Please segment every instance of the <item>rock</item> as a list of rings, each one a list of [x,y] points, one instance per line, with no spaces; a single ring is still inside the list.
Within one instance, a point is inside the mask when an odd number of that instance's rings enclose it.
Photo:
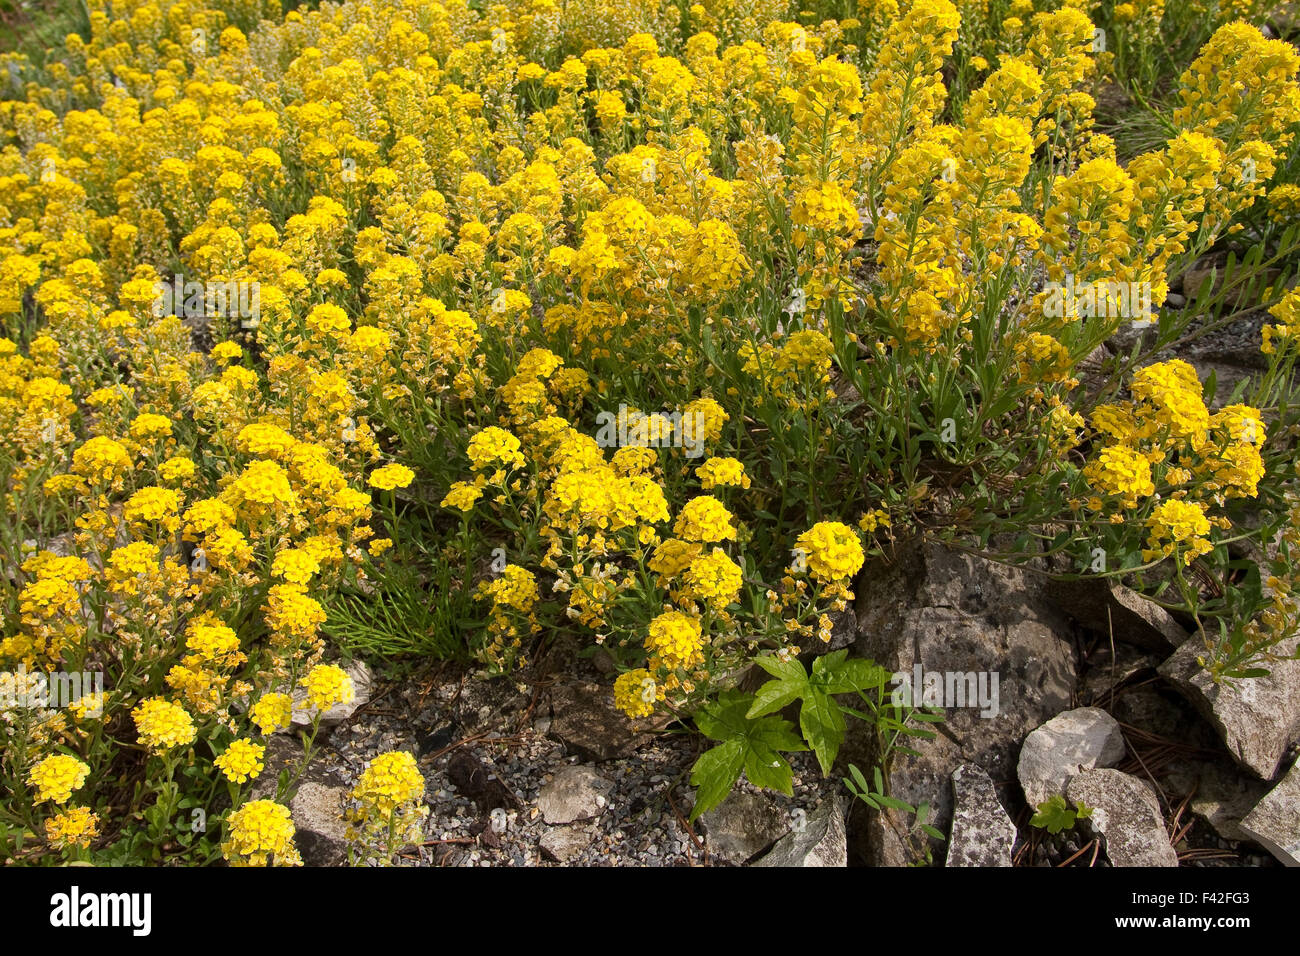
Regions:
[[[1077,682],[1077,668],[1068,620],[1046,597],[1041,580],[1033,574],[930,543],[910,546],[892,565],[870,564],[857,581],[858,638],[854,652],[914,680],[916,665],[925,673],[981,673],[998,678],[997,715],[983,718],[979,707],[950,707],[942,724],[926,725],[937,732],[935,739],[907,741],[920,756],[895,755],[890,774],[891,795],[912,805],[929,804],[933,813],[927,822],[941,830],[949,829],[953,803],[951,775],[962,763],[980,766],[1001,786],[1014,779],[1017,755],[1026,734],[1071,705]],[[916,845],[910,820],[893,813],[861,813],[851,815],[851,839],[855,857],[870,865],[907,865],[927,858],[927,847]],[[865,770],[879,764],[874,733],[859,721],[850,721],[841,761]],[[1019,800],[1018,794],[1008,791],[1002,799]],[[940,852],[937,840],[929,848],[930,855]]]
[[[1063,793],[1068,780],[1082,770],[1113,766],[1125,757],[1126,747],[1118,722],[1103,710],[1089,707],[1068,711],[1050,720],[1027,736],[1021,751],[1016,771],[1028,804],[1033,809],[1053,795]]]
[[[573,754],[588,762],[600,762],[627,755],[651,738],[614,706],[611,687],[584,682],[557,686],[551,690],[551,721],[547,731],[549,737],[560,742]]]
[[[347,823],[343,815],[345,802],[350,792],[346,786],[331,786],[309,781],[302,784],[290,803],[291,815],[297,829],[297,843],[305,865],[334,866],[343,864],[347,857]]]
[[[705,829],[710,856],[732,864],[741,865],[770,846],[791,828],[789,816],[776,807],[767,795],[734,790],[716,807],[700,816]]]
[[[350,702],[337,704],[327,710],[321,715],[320,727],[330,727],[338,724],[349,718],[369,701],[371,692],[372,676],[368,667],[360,660],[353,660],[344,669],[352,680],[354,697]],[[300,687],[295,687],[293,694],[293,706],[290,731],[309,727],[319,710],[307,703],[306,691]]]
[[[1270,791],[1241,822],[1240,829],[1252,840],[1265,848],[1286,866],[1300,866],[1300,766],[1293,765],[1280,784]]]
[[[955,770],[952,776],[954,795],[953,822],[949,839],[946,865],[950,867],[1011,867],[1012,851],[1018,832],[999,800],[992,780],[986,772],[974,765],[962,765]]]
[[[1196,660],[1205,650],[1199,641],[1189,641],[1159,668],[1159,672],[1177,688],[1213,726],[1235,759],[1265,781],[1273,778],[1288,747],[1300,734],[1300,659],[1272,661],[1269,675],[1216,684]],[[1295,639],[1275,649],[1281,655],[1294,655],[1296,643]]]
[[[1182,645],[1189,636],[1188,632],[1165,610],[1131,589],[1108,579],[1084,578],[1065,580],[1049,580],[1046,591],[1062,610],[1082,626],[1103,636],[1114,635],[1114,639],[1148,650],[1167,653]]]
[[[1175,758],[1164,769],[1161,782],[1170,799],[1192,795],[1190,806],[1193,813],[1204,820],[1224,839],[1235,841],[1253,839],[1240,828],[1241,821],[1260,801],[1268,791],[1268,785],[1249,776],[1226,756],[1220,759]]]
[[[489,768],[466,750],[458,750],[450,757],[447,767],[447,777],[459,794],[473,801],[480,812],[486,814],[497,808],[523,809],[522,802]]]
[[[768,853],[751,865],[760,867],[847,867],[847,841],[843,807],[838,798],[830,798],[806,818],[805,824],[780,839]]]
[[[585,766],[570,766],[562,769],[548,782],[542,786],[538,799],[538,806],[546,824],[565,824],[580,820],[596,818],[604,811],[607,796],[612,789],[612,784]]]
[[[1166,295],[1165,307],[1172,309],[1181,309],[1185,307],[1187,300],[1183,295],[1173,292],[1171,292]]]
[[[1082,804],[1092,809],[1092,814],[1083,822],[1101,839],[1108,858],[1114,867],[1178,867],[1177,854],[1170,842],[1158,800],[1151,788],[1137,778],[1113,769],[1095,769],[1073,776],[1065,787],[1065,797],[1077,807]]]
[[[592,843],[592,836],[580,826],[555,826],[547,830],[542,836],[538,845],[542,852],[548,857],[558,863],[566,863],[583,852]]]

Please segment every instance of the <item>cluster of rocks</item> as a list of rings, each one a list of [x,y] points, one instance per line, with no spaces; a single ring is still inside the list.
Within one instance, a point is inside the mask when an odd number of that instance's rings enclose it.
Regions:
[[[934,824],[950,835],[945,845],[919,835],[902,813],[872,813],[861,827],[850,827],[851,851],[871,865],[907,865],[946,853],[948,866],[1048,865],[1074,859],[1078,865],[1153,866],[1300,863],[1300,770],[1295,770],[1295,744],[1300,738],[1300,660],[1278,660],[1267,677],[1215,684],[1196,660],[1206,649],[1173,615],[1121,585],[1094,580],[1065,582],[932,545],[918,545],[891,567],[864,575],[858,601],[856,649],[897,672],[957,675],[956,687],[972,688],[977,672],[999,672],[996,715],[978,701],[950,701],[941,735],[894,762],[890,776],[894,797],[935,808]],[[1028,824],[1037,806],[1059,795],[1068,806],[1092,809],[1069,834],[1053,840]],[[875,758],[868,735],[855,756],[868,764]]]

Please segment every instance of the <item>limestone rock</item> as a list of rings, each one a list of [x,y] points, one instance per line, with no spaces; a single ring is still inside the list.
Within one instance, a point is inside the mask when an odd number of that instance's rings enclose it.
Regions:
[[[962,765],[955,770],[952,776],[954,795],[953,823],[949,839],[946,865],[950,867],[1008,867],[1012,865],[1012,851],[1017,835],[1016,828],[999,801],[992,779],[981,769],[972,765]]]
[[[806,819],[805,825],[794,830],[778,841],[769,852],[752,865],[762,867],[847,867],[847,841],[843,806],[836,797],[827,800]]]
[[[856,583],[858,636],[854,652],[896,672],[913,675],[918,664],[924,673],[984,675],[998,677],[997,714],[982,718],[980,707],[949,707],[934,739],[908,742],[920,756],[898,755],[891,769],[891,794],[913,806],[928,803],[933,811],[928,823],[947,831],[953,812],[952,772],[964,763],[982,767],[995,781],[1013,781],[1020,744],[1029,732],[1071,705],[1078,680],[1070,622],[1045,595],[1041,577],[931,543],[909,547],[893,565],[868,565]],[[924,859],[927,848],[911,844],[911,822],[896,814],[854,813],[851,840],[856,857],[871,865],[905,865]],[[840,760],[865,769],[878,764],[873,735],[852,720]],[[928,850],[937,857],[943,853],[937,841]]]
[[[733,790],[719,805],[701,816],[710,855],[726,862],[741,865],[770,846],[791,828],[789,816],[776,807],[772,800],[764,794]]]
[[[546,824],[567,824],[575,821],[595,818],[605,811],[607,794],[612,790],[612,784],[585,766],[570,766],[561,770],[541,788],[538,798],[538,806]]]
[[[1101,838],[1108,858],[1114,867],[1177,867],[1177,853],[1171,844],[1157,797],[1147,785],[1137,778],[1113,769],[1086,770],[1071,778],[1065,789],[1066,798],[1076,806],[1084,804],[1093,811],[1084,823]]]
[[[1056,794],[1063,793],[1067,781],[1082,770],[1113,766],[1124,758],[1126,747],[1118,722],[1103,710],[1089,707],[1068,711],[1053,718],[1026,737],[1016,771],[1028,804],[1032,809]]]

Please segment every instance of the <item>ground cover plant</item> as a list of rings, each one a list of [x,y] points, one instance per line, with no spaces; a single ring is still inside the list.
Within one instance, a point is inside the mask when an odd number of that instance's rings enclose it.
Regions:
[[[883,669],[827,647],[863,568],[922,536],[1066,575],[1117,577],[1192,622],[1213,678],[1244,682],[1266,672],[1298,625],[1292,550],[1300,542],[1294,369],[1298,329],[1300,59],[1273,4],[1253,2],[752,2],[371,0],[288,9],[267,0],[91,1],[84,26],[38,56],[7,52],[0,149],[0,662],[2,677],[0,857],[23,862],[297,863],[285,773],[272,799],[248,799],[271,734],[306,713],[305,764],[322,711],[352,695],[341,657],[434,657],[472,662],[482,679],[525,680],[536,650],[565,636],[614,660],[608,694],[629,717],[697,730],[708,744],[695,768],[696,815],[719,802],[737,779],[789,791],[788,753],[810,749],[830,776],[849,719],[924,738],[927,713],[889,705]],[[420,822],[417,766],[396,752],[375,760],[355,792],[356,859],[387,860]],[[1266,369],[1225,395],[1183,360],[1153,357],[1263,304]],[[65,707],[28,705],[59,674],[104,677]],[[1211,251],[1225,263],[1172,309],[1168,283]],[[854,767],[852,789],[889,806],[887,779]],[[177,829],[197,809],[207,826]]]

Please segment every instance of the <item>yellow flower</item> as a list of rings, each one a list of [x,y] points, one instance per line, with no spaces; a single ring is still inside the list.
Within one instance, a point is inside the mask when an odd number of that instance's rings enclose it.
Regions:
[[[483,492],[482,488],[472,483],[464,481],[456,481],[451,487],[440,503],[442,507],[450,507],[468,513],[482,496]]]
[[[264,747],[246,738],[242,738],[232,742],[225,752],[215,759],[214,763],[231,782],[241,784],[258,776],[263,768]]]
[[[307,693],[307,698],[312,707],[324,711],[338,704],[351,702],[355,696],[351,677],[337,665],[321,664],[314,667],[302,681],[300,685]]]
[[[651,620],[645,645],[651,656],[652,667],[664,666],[670,669],[694,666],[704,662],[702,650],[704,642],[701,625],[698,619],[678,611],[668,611]]]
[[[614,700],[616,707],[634,719],[646,717],[653,713],[656,702],[665,699],[665,691],[654,679],[648,670],[641,667],[621,674],[614,682]]]
[[[414,471],[398,463],[391,463],[377,469],[370,474],[368,480],[369,485],[380,490],[391,491],[397,488],[406,488],[411,484],[414,478]]]
[[[703,489],[708,490],[718,487],[740,487],[747,490],[751,483],[742,463],[738,459],[727,457],[723,458],[712,457],[696,470],[696,474],[701,480]]]
[[[45,827],[47,840],[54,848],[61,849],[74,847],[87,848],[99,835],[99,816],[86,807],[75,807],[58,813],[46,820]]]
[[[292,710],[292,698],[286,693],[270,693],[262,696],[251,708],[250,717],[262,733],[268,735],[290,726]]]
[[[408,751],[396,751],[378,755],[369,762],[352,792],[352,797],[368,809],[384,818],[397,807],[408,802],[417,800],[423,796],[425,789],[425,781],[416,764],[414,757]]]
[[[293,842],[296,831],[288,809],[270,800],[256,800],[245,804],[228,816],[229,840],[222,844],[223,857],[234,866],[301,866],[301,859]]]
[[[475,471],[480,471],[499,465],[518,468],[524,466],[525,460],[520,450],[521,446],[518,438],[503,429],[493,426],[480,431],[471,438],[467,452]]]
[[[1206,537],[1212,528],[1203,508],[1199,503],[1175,499],[1164,502],[1157,507],[1147,521],[1149,532],[1148,549],[1143,552],[1143,559],[1148,561],[1171,555],[1176,551],[1181,550],[1184,565],[1190,564],[1200,555],[1209,552],[1213,547]]]
[[[141,702],[132,712],[140,740],[156,753],[161,753],[175,747],[187,745],[195,739],[196,731],[190,716],[182,707],[160,698],[150,698]]]
[[[1125,506],[1134,508],[1140,498],[1148,497],[1156,492],[1152,481],[1149,461],[1143,454],[1126,445],[1114,445],[1104,448],[1095,460],[1084,467],[1083,472],[1091,487],[1104,494],[1119,497]]]
[[[673,530],[674,535],[685,540],[707,543],[714,543],[726,540],[734,540],[738,534],[732,523],[732,515],[721,501],[711,496],[699,496],[688,501],[679,514]]]
[[[44,758],[29,771],[28,782],[37,789],[37,800],[44,801],[48,800],[58,804],[66,803],[74,791],[83,785],[89,773],[89,766],[77,758],[68,755],[57,754]]]
[[[796,547],[802,553],[809,569],[813,576],[825,582],[843,582],[852,578],[861,568],[865,560],[865,555],[858,536],[850,527],[839,522],[819,522],[797,538]]]

